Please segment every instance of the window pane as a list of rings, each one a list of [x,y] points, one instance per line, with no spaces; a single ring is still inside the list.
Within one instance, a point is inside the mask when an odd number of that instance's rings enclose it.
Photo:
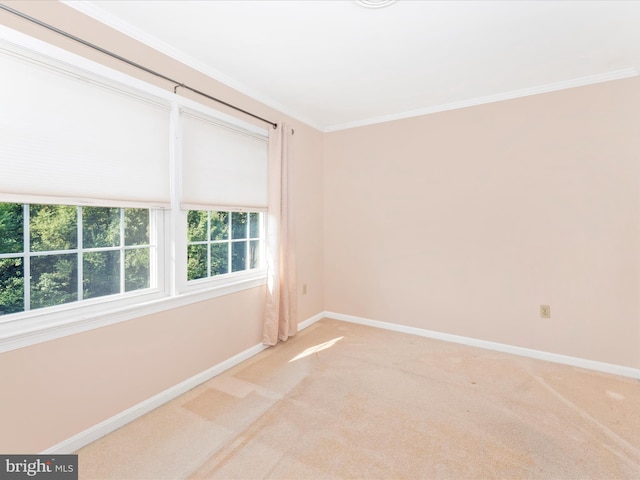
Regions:
[[[251,240],[250,243],[250,264],[249,268],[253,269],[260,267],[260,240]]]
[[[65,250],[77,248],[77,207],[57,205],[30,205],[30,234],[31,250],[35,252],[53,250]]]
[[[150,287],[150,248],[137,248],[139,249],[125,250],[125,291],[131,291]]]
[[[107,247],[120,246],[120,208],[93,207],[82,207],[83,234],[83,248]]]
[[[244,270],[246,269],[246,252],[247,242],[233,242],[232,259],[232,272]]]
[[[134,245],[147,245],[150,243],[149,238],[149,209],[139,209],[127,208],[124,210],[125,230],[125,245],[129,246]]]
[[[23,208],[22,204],[10,203],[0,203],[0,253],[15,253],[22,252],[24,248],[23,239]]]
[[[229,236],[229,212],[223,212],[213,211],[210,218],[211,226],[211,231],[210,240],[227,240]]]
[[[60,255],[49,255],[32,257],[31,262],[31,308],[40,308],[62,304],[78,300],[77,289],[77,254],[64,254]]]
[[[120,293],[120,251],[89,252],[83,254],[83,297],[85,299]]]
[[[207,238],[207,211],[189,211],[187,216],[188,224],[188,233],[187,240],[188,242],[201,241],[205,241]]]
[[[188,280],[192,280],[246,270],[250,268],[259,268],[261,264],[260,251],[261,245],[260,241],[262,216],[261,212],[236,212],[210,211],[209,216],[209,228],[208,239],[204,239],[209,245],[192,245],[197,242],[203,242],[201,233],[189,237],[188,255]],[[196,231],[195,227],[202,223],[203,212],[189,211],[188,215],[189,219],[188,223],[191,230]],[[209,263],[208,272],[205,271],[207,258],[205,248],[209,251]],[[193,240],[194,236],[199,240]]]
[[[207,277],[207,247],[206,243],[201,245],[188,245],[188,270],[187,272],[188,280],[193,280]]]
[[[225,274],[229,272],[228,265],[228,255],[229,243],[219,243],[217,244],[211,244],[211,276]]]
[[[256,212],[254,212],[249,214],[250,218],[250,237],[253,238],[259,238],[260,236],[260,213]]]
[[[23,262],[21,258],[11,258],[9,259],[0,259],[0,316],[3,315],[24,311],[24,285]]]
[[[247,223],[248,217],[247,213],[243,212],[232,212],[232,238],[234,239],[247,238]]]

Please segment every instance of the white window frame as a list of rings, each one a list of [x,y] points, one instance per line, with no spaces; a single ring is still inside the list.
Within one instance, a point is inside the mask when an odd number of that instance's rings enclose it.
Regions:
[[[225,283],[264,278],[266,276],[265,255],[265,230],[264,228],[266,216],[265,211],[253,210],[230,209],[223,207],[203,209],[199,210],[209,213],[214,211],[230,213],[229,224],[229,238],[225,240],[219,240],[213,241],[209,239],[203,241],[191,242],[186,242],[186,230],[185,233],[185,250],[189,245],[200,244],[206,245],[213,244],[220,244],[225,243],[229,245],[228,254],[228,259],[229,269],[232,270],[232,264],[233,244],[242,242],[248,246],[251,241],[259,240],[259,257],[260,263],[258,267],[250,268],[248,264],[251,258],[247,255],[246,260],[247,264],[243,270],[236,271],[232,271],[222,274],[214,275],[192,280],[187,279],[183,286],[184,291],[206,288],[213,286],[224,285]],[[233,239],[232,234],[232,219],[231,217],[233,213],[256,213],[260,214],[259,230],[259,237],[250,237],[250,224],[247,223],[248,234],[246,238],[238,239]],[[208,226],[207,234],[211,233]],[[185,279],[187,277],[185,269]]]
[[[171,290],[173,296],[191,296],[195,299],[202,300],[241,291],[266,285],[267,271],[265,266],[259,269],[231,273],[191,282],[187,281],[187,210],[250,211],[263,211],[263,216],[266,215],[266,209],[243,208],[242,206],[198,205],[183,205],[182,200],[182,153],[180,112],[183,106],[198,113],[216,118],[228,124],[268,138],[268,130],[244,122],[203,105],[185,98],[174,99],[172,111],[172,125],[174,133],[172,180],[172,198],[171,221],[173,226],[172,230],[175,235],[172,239],[174,247],[172,253],[175,261],[172,263]],[[263,232],[262,244],[264,249],[266,238]]]
[[[167,251],[165,237],[165,211],[151,209],[150,214],[150,243],[155,241],[156,259],[151,261],[154,266],[151,273],[150,288],[100,297],[0,316],[0,352],[6,351],[77,333],[124,320],[122,314],[132,307],[138,308],[166,298],[166,265]]]
[[[245,289],[258,287],[266,284],[267,271],[264,260],[265,256],[264,213],[261,228],[261,250],[260,254],[261,264],[259,268],[227,273],[189,281],[187,273],[187,211],[181,210],[178,215],[182,228],[176,230],[183,234],[175,240],[176,249],[175,276],[177,294],[197,294],[210,293],[216,296],[237,292]],[[228,207],[209,207],[205,208],[198,208],[198,210],[218,211],[230,211]]]
[[[181,153],[179,119],[179,109],[185,107],[216,118],[230,125],[268,137],[268,130],[246,122],[170,92],[4,26],[0,25],[0,39],[10,42],[20,48],[25,48],[64,63],[119,86],[123,85],[170,102],[172,106],[171,115],[171,152],[170,161],[171,207],[166,210],[149,205],[112,205],[116,207],[128,206],[138,208],[150,208],[156,227],[150,229],[150,235],[154,235],[157,252],[155,286],[148,289],[89,299],[57,306],[44,308],[0,316],[0,353],[156,313],[212,298],[266,285],[266,268],[248,270],[210,277],[201,281],[187,282],[187,212],[181,207]],[[16,199],[16,203],[29,203],[34,204],[51,203],[42,198],[27,197]],[[230,207],[207,206],[194,206],[198,209],[230,211]],[[71,205],[81,205],[77,202],[59,202]],[[264,232],[261,232],[263,249],[265,244]]]
[[[10,253],[0,253],[0,259],[22,258],[23,262],[24,293],[23,291],[24,311],[5,315],[11,319],[10,315],[23,314],[27,316],[37,311],[65,306],[77,306],[81,302],[89,302],[101,299],[113,301],[128,297],[143,295],[158,290],[158,260],[159,254],[157,246],[158,237],[156,224],[157,210],[146,208],[139,209],[149,211],[149,243],[144,245],[125,245],[125,219],[123,207],[97,207],[101,208],[117,208],[119,216],[120,242],[118,246],[100,247],[86,247],[83,243],[83,209],[87,206],[75,205],[62,205],[76,209],[77,235],[76,248],[61,250],[47,250],[33,251],[30,243],[31,219],[30,206],[41,204],[21,204],[23,211],[23,247],[20,252]],[[31,308],[31,270],[33,258],[67,254],[76,255],[77,277],[75,288],[76,300],[59,305]],[[85,299],[82,286],[84,278],[83,263],[84,255],[88,253],[114,251],[119,252],[120,261],[119,282],[119,292],[111,294]],[[127,292],[125,288],[126,268],[125,252],[148,247],[150,256],[149,275],[149,287]],[[1,315],[0,324],[5,316]]]

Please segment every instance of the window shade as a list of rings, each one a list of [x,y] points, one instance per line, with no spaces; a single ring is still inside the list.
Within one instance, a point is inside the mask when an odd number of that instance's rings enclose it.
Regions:
[[[122,203],[161,206],[169,206],[170,106],[163,101],[78,71],[72,67],[9,51],[0,45],[0,189],[0,201],[20,201],[14,198],[45,197],[59,203],[81,203],[117,205]]]
[[[183,209],[201,208],[205,206],[228,207],[242,207],[254,209],[265,209],[267,205],[267,184],[268,142],[266,137],[228,125],[216,119],[184,110],[181,113],[182,149],[182,205]]]

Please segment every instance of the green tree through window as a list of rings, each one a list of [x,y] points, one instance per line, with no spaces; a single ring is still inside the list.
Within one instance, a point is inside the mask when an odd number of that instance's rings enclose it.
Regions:
[[[26,205],[11,203],[0,203],[0,315],[53,306],[93,298],[149,288],[151,284],[151,266],[153,246],[150,241],[150,213],[149,209],[68,206],[64,205]]]
[[[187,213],[187,277],[189,281],[257,268],[261,267],[260,258],[262,213],[256,212],[198,211],[193,210]]]
[[[23,258],[17,257],[4,258],[0,257],[0,315],[21,312],[24,308],[24,281]],[[20,253],[24,249],[23,212],[22,204],[0,203],[0,255]]]

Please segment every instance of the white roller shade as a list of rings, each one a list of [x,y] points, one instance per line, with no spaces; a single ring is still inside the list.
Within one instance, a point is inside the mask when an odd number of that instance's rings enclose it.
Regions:
[[[167,102],[79,71],[63,64],[58,65],[18,53],[14,53],[0,45],[0,201],[18,201],[40,196],[61,203],[120,204],[169,205],[170,107]]]
[[[186,209],[208,206],[255,209],[265,209],[267,205],[267,185],[268,141],[266,137],[256,133],[243,130],[210,117],[184,110],[181,113],[182,149],[182,206]]]

